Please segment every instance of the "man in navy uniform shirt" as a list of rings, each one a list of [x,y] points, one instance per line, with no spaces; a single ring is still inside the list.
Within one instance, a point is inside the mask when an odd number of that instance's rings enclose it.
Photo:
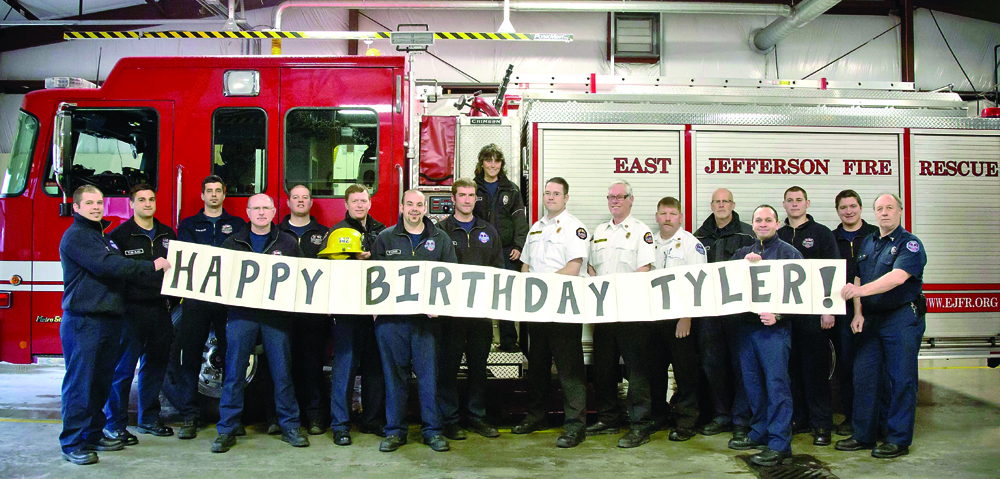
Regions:
[[[828,378],[830,367],[830,356],[828,352],[829,331],[835,324],[834,315],[795,315],[791,318],[792,330],[792,341],[790,377],[792,381],[793,403],[793,433],[813,431],[814,436],[813,445],[829,446],[831,442],[832,419],[831,394]],[[787,215],[786,223],[778,231],[778,236],[784,241],[794,246],[802,255],[804,259],[840,259],[836,242],[830,229],[814,220],[807,212],[810,202],[804,189],[794,185],[785,191],[783,205]]]
[[[878,231],[878,227],[868,223],[862,219],[862,200],[856,191],[849,189],[839,192],[835,199],[835,208],[842,222],[834,229],[833,234],[840,251],[840,257],[846,260],[847,267],[846,282],[851,285],[857,276],[857,269],[856,255],[860,250],[863,240],[868,236]],[[845,418],[843,422],[836,427],[835,434],[842,436],[850,436],[852,432],[853,405],[854,395],[853,372],[855,353],[855,337],[850,325],[853,319],[854,309],[853,303],[848,305],[847,314],[837,317],[832,338],[836,352],[836,366],[841,404]]]
[[[865,238],[857,257],[858,277],[853,284],[845,284],[841,295],[846,301],[860,296],[860,305],[856,306],[851,329],[861,337],[857,346],[854,373],[855,395],[852,437],[836,443],[837,450],[851,451],[873,449],[871,455],[877,458],[892,458],[907,454],[912,441],[917,401],[918,372],[917,367],[919,347],[925,328],[925,307],[922,295],[922,274],[927,261],[926,253],[920,240],[901,226],[903,207],[901,200],[893,194],[883,194],[876,199],[874,208],[880,231]],[[886,442],[875,447],[878,417],[876,404],[883,368],[889,376],[890,392]]]
[[[190,299],[185,299],[182,304],[181,317],[176,326],[176,335],[167,376],[163,390],[166,397],[177,410],[183,422],[178,432],[178,439],[192,439],[196,437],[200,408],[198,401],[198,380],[203,362],[203,355],[210,328],[214,328],[219,350],[219,357],[225,358],[227,306],[219,304]],[[201,197],[205,206],[198,213],[179,221],[177,237],[179,241],[219,247],[228,238],[243,229],[245,221],[228,213],[223,206],[226,196],[226,185],[219,176],[209,175],[203,179]]]
[[[121,350],[105,412],[108,419],[104,432],[107,437],[122,440],[128,445],[138,444],[138,439],[127,431],[129,396],[138,361],[138,432],[158,436],[169,436],[173,434],[172,429],[164,425],[160,417],[160,402],[159,397],[168,363],[173,335],[173,326],[170,314],[170,302],[160,292],[163,275],[162,269],[147,281],[133,279],[128,282],[122,327]],[[113,230],[109,236],[127,258],[151,261],[158,257],[166,257],[169,241],[177,238],[174,231],[156,219],[156,194],[151,185],[143,183],[132,187],[130,194],[130,207],[135,211],[132,218]]]
[[[463,354],[466,358],[467,370],[468,398],[465,407],[467,416],[463,427],[485,437],[498,437],[499,433],[496,428],[486,422],[487,362],[493,338],[492,321],[486,318],[449,318],[441,318],[442,332],[438,348],[439,367],[438,384],[439,406],[444,424],[444,437],[455,440],[464,440],[466,436],[460,423],[460,409],[457,379]],[[504,258],[500,235],[490,223],[473,215],[477,199],[476,184],[473,179],[459,178],[452,186],[452,199],[455,206],[455,213],[438,223],[437,227],[451,237],[460,264],[504,268]]]
[[[792,400],[788,369],[791,344],[791,328],[788,319],[782,319],[781,315],[768,312],[758,313],[746,313],[741,315],[743,319],[740,350],[740,361],[747,398],[752,410],[751,430],[746,437],[735,437],[729,441],[729,447],[738,450],[759,449],[763,451],[751,456],[751,462],[762,466],[769,467],[791,458],[792,418]],[[770,205],[761,205],[753,213],[753,225],[757,240],[753,245],[741,248],[734,254],[733,259],[745,259],[752,262],[763,260],[802,259],[801,252],[780,239],[776,233],[778,222],[777,212]]]
[[[381,355],[386,384],[386,436],[378,448],[383,452],[393,452],[407,442],[408,425],[406,421],[407,385],[412,370],[416,374],[420,401],[423,443],[436,452],[450,451],[450,446],[443,436],[443,424],[437,401],[437,367],[436,352],[440,329],[439,319],[418,314],[396,314],[378,316],[375,329]],[[432,261],[456,263],[457,257],[450,237],[426,217],[426,198],[421,191],[410,189],[403,194],[402,212],[396,225],[386,229],[377,237],[371,252],[372,259],[386,261]]]

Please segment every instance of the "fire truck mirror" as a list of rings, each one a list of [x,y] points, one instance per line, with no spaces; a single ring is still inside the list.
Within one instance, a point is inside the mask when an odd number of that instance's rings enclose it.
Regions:
[[[53,172],[61,177],[65,174],[63,165],[68,163],[72,137],[72,111],[67,108],[65,104],[61,104],[55,118],[54,124],[53,147]],[[59,181],[61,187],[65,184],[61,181]]]

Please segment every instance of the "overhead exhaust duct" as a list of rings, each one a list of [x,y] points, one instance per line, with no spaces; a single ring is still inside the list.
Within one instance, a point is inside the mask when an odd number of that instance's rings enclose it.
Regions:
[[[790,16],[779,18],[767,26],[751,33],[750,44],[758,53],[765,54],[769,53],[777,43],[784,39],[792,32],[804,26],[838,4],[841,0],[805,0],[793,8]]]
[[[614,1],[553,1],[509,0],[509,11],[530,12],[648,12],[702,14],[726,14],[786,16],[791,15],[791,8],[786,5],[740,3],[694,2]],[[282,18],[285,11],[292,8],[318,8],[375,9],[436,9],[459,10],[504,10],[504,1],[458,1],[436,0],[414,1],[298,1],[290,0],[277,5],[272,14],[272,25],[275,30],[282,31]]]

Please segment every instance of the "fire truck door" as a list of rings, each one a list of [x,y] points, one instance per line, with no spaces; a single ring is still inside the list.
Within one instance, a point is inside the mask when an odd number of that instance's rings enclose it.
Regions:
[[[156,218],[165,224],[172,225],[175,183],[171,159],[173,155],[174,107],[171,101],[77,101],[73,114],[72,126],[74,142],[71,148],[72,159],[64,165],[68,196],[80,185],[89,184],[99,187],[104,194],[105,217],[111,224],[104,232],[108,233],[131,217],[132,211],[129,205],[129,190],[137,184],[146,182],[155,188],[157,204]],[[34,214],[32,268],[31,354],[61,354],[59,327],[61,319],[62,270],[59,261],[58,245],[63,232],[72,223],[72,218],[57,216],[62,196],[51,170],[51,148],[49,146],[43,180],[33,202]]]
[[[287,190],[298,184],[309,185],[314,201],[312,215],[328,227],[343,220],[346,212],[344,193],[351,184],[358,183],[366,185],[372,193],[370,215],[387,224],[395,222],[398,187],[394,165],[403,162],[402,147],[401,125],[394,125],[394,71],[390,68],[282,68],[281,73],[281,94],[280,101],[282,150],[280,163],[283,189],[279,203],[279,216],[288,215]]]

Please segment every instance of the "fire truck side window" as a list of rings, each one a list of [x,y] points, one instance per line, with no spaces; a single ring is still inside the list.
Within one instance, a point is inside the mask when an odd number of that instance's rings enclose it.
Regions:
[[[157,187],[159,117],[154,108],[83,109],[73,111],[72,128],[72,146],[73,156],[66,168],[68,192],[72,192],[81,185],[87,184],[97,186],[107,197],[119,197],[128,196],[131,187],[142,182]],[[59,193],[51,167],[51,153],[45,186],[46,192],[50,194]]]
[[[266,180],[267,116],[265,111],[259,108],[220,108],[213,113],[212,162],[212,174],[219,176],[227,183],[227,196],[247,196],[264,192],[266,188]]]
[[[286,114],[285,131],[285,185],[286,189],[298,184],[308,185],[312,191],[313,197],[342,197],[350,184],[359,183],[367,185],[373,192],[377,189],[378,169],[378,116],[373,109],[310,109],[300,108],[291,110]]]
[[[11,150],[0,187],[0,197],[16,196],[21,194],[25,189],[33,155],[35,144],[39,129],[39,123],[37,119],[22,110],[19,115],[18,123]]]

